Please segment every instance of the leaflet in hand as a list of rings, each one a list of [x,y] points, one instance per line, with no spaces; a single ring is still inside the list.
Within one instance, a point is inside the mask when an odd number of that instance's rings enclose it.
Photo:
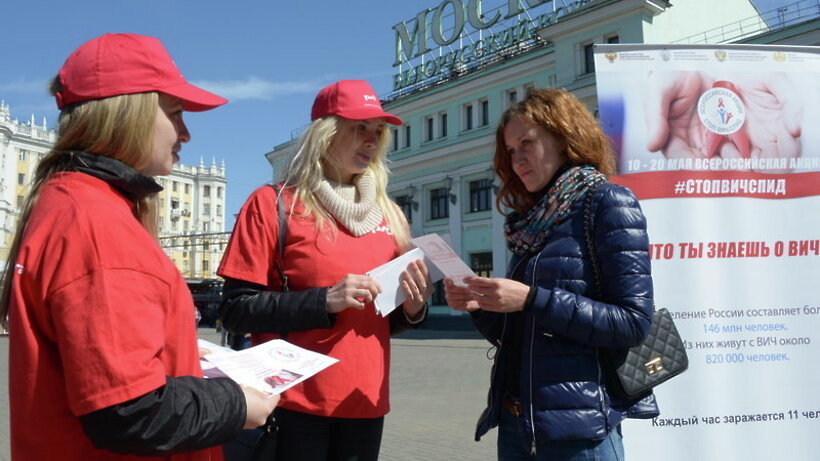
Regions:
[[[461,286],[465,286],[462,280],[464,277],[477,276],[472,270],[438,234],[429,234],[412,239],[412,241],[438,269],[445,277],[452,279],[455,284]]]
[[[203,372],[206,377],[228,377],[240,384],[251,387],[270,394],[278,394],[305,380],[339,360],[295,346],[283,340],[274,340],[240,351],[236,351],[199,339],[198,344],[200,351]]]
[[[416,248],[366,273],[376,280],[381,287],[382,291],[375,297],[374,304],[377,312],[383,316],[387,315],[406,300],[406,296],[401,288],[401,283],[400,278],[402,273],[412,261],[423,259],[428,269],[428,273],[433,284],[444,277],[419,248]]]

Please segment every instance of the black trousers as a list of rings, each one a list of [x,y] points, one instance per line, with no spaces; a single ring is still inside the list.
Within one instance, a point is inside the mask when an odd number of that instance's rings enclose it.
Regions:
[[[279,431],[277,442],[277,461],[377,461],[379,453],[384,421],[384,417],[374,418],[337,418],[312,415],[280,408],[276,408],[275,415]]]

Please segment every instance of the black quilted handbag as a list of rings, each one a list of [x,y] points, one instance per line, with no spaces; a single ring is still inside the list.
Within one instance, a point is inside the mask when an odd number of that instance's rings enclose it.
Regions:
[[[688,367],[688,358],[683,342],[667,309],[654,310],[651,329],[642,343],[627,349],[611,351],[608,355],[609,364],[615,372],[610,383],[616,393],[629,397],[638,397],[647,393],[654,387],[684,372]],[[603,301],[603,291],[601,269],[594,246],[592,231],[594,223],[591,204],[595,186],[585,195],[584,206],[584,230],[590,257],[592,261],[599,296]]]

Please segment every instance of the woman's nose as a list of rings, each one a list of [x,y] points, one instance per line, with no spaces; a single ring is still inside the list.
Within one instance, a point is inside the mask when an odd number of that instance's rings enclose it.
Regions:
[[[374,133],[368,133],[365,138],[365,144],[369,147],[371,148],[375,148],[378,144],[378,134]]]
[[[190,142],[191,136],[184,121],[180,120],[178,126],[178,138],[181,143],[185,143]]]

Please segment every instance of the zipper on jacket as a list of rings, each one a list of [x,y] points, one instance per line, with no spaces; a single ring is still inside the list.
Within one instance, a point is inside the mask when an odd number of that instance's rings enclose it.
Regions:
[[[501,334],[499,337],[499,343],[497,347],[495,356],[493,359],[494,365],[496,362],[496,360],[499,356],[501,347],[503,347],[502,339],[503,339],[507,324],[507,316],[506,312],[503,316],[502,325],[502,329]],[[488,406],[491,410],[494,406],[493,395],[492,389],[488,396]],[[493,383],[495,382],[495,376],[497,371],[497,367],[493,365],[491,373],[491,378],[490,382]],[[504,411],[503,406],[500,411]]]
[[[600,361],[600,348],[596,348],[596,361],[598,374],[598,378],[597,383],[599,390],[599,400],[600,410],[604,418],[606,433],[609,434],[610,430],[608,416],[605,410],[606,405],[604,399],[604,390],[602,382],[603,380],[603,373]]]
[[[529,395],[530,413],[531,445],[531,455],[536,456],[536,440],[534,422],[535,417],[534,413],[533,392],[533,380],[534,366],[533,355],[535,332],[535,323],[534,319],[531,319],[531,341],[529,351]],[[534,258],[533,270],[531,282],[533,287],[537,287],[536,283],[537,265],[538,260],[540,257],[540,251]]]

